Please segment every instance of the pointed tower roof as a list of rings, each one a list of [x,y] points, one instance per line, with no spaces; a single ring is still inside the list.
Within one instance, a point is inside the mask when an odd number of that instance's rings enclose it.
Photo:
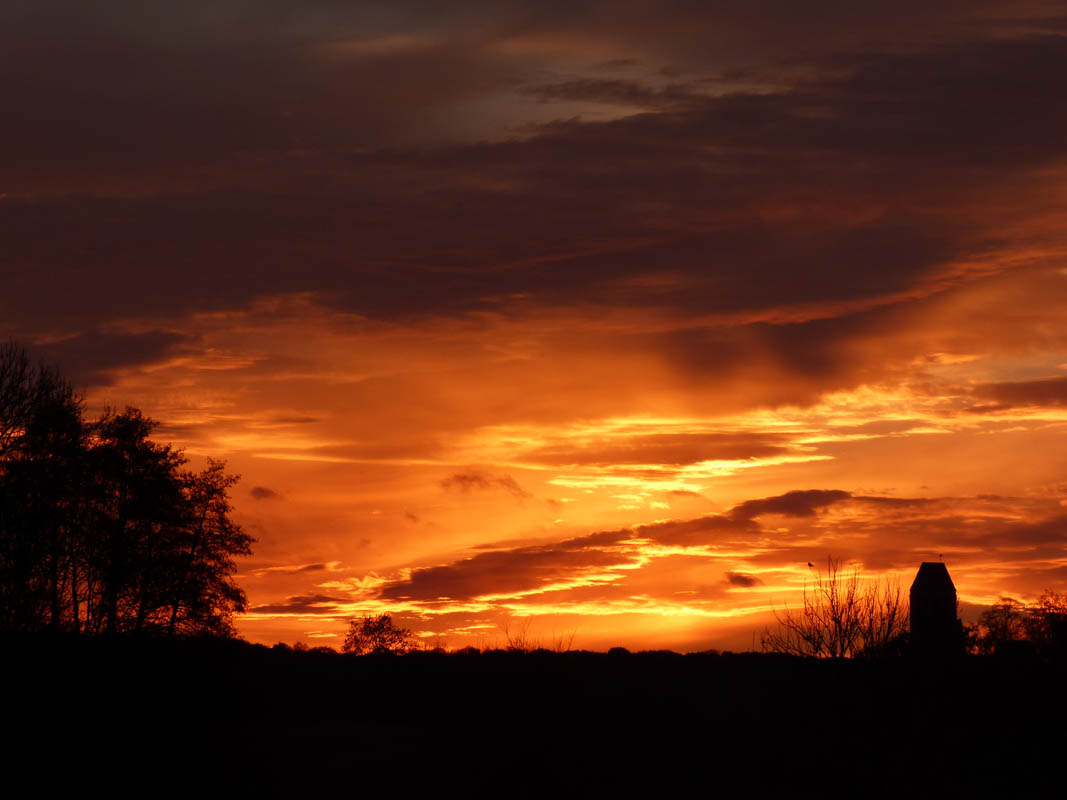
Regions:
[[[920,567],[911,586],[911,592],[917,592],[925,594],[949,592],[955,594],[956,590],[944,562],[923,562]]]

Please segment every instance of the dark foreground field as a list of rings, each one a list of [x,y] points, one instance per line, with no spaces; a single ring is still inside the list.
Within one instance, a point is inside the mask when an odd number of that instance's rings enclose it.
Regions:
[[[964,658],[941,664],[902,659],[877,662],[817,662],[760,654],[697,654],[498,653],[356,658],[317,652],[298,652],[223,641],[87,641],[31,638],[3,640],[7,729],[17,741],[4,752],[9,780],[23,772],[38,782],[135,788],[148,794],[188,784],[214,790],[278,794],[326,789],[359,796],[383,785],[401,795],[429,790],[509,794],[579,791],[641,793],[677,788],[687,795],[747,793],[880,794],[889,791],[1046,791],[1062,796],[1067,690],[1063,668],[1021,658]]]

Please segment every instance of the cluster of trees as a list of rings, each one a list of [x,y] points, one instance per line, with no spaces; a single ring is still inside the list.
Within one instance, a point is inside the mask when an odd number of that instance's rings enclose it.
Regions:
[[[0,629],[23,631],[53,630],[92,634],[136,632],[175,635],[233,635],[232,617],[246,608],[245,594],[233,581],[236,556],[249,554],[254,539],[230,519],[229,491],[239,478],[226,473],[224,463],[210,461],[202,472],[189,471],[183,453],[149,439],[156,424],[133,407],[86,420],[82,400],[54,367],[32,360],[25,349],[13,343],[0,345]]]
[[[980,616],[976,625],[968,629],[970,647],[973,652],[981,654],[990,654],[1006,647],[1013,647],[1020,643],[1046,657],[1062,657],[1067,655],[1067,593],[1060,594],[1047,589],[1034,603],[1028,605],[1010,598],[1003,598]]]
[[[909,621],[909,603],[898,582],[862,581],[856,568],[842,575],[840,562],[828,557],[827,574],[816,573],[813,587],[805,587],[802,608],[775,612],[778,628],[763,630],[760,647],[765,651],[820,658],[842,658],[879,655],[895,649],[907,632]]]

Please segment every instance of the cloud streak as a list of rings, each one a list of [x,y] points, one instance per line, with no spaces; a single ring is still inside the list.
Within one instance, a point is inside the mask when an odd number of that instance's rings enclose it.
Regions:
[[[522,489],[511,475],[494,476],[476,471],[469,471],[453,474],[439,482],[444,490],[454,490],[465,493],[477,490],[484,491],[503,491],[521,499],[531,497],[530,493]]]

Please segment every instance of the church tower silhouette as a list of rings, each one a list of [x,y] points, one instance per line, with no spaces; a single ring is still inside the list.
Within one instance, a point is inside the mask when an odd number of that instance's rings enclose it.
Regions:
[[[922,562],[910,589],[910,624],[912,648],[921,653],[946,653],[957,649],[961,642],[962,629],[958,614],[958,599],[956,590],[945,564],[941,562]]]

